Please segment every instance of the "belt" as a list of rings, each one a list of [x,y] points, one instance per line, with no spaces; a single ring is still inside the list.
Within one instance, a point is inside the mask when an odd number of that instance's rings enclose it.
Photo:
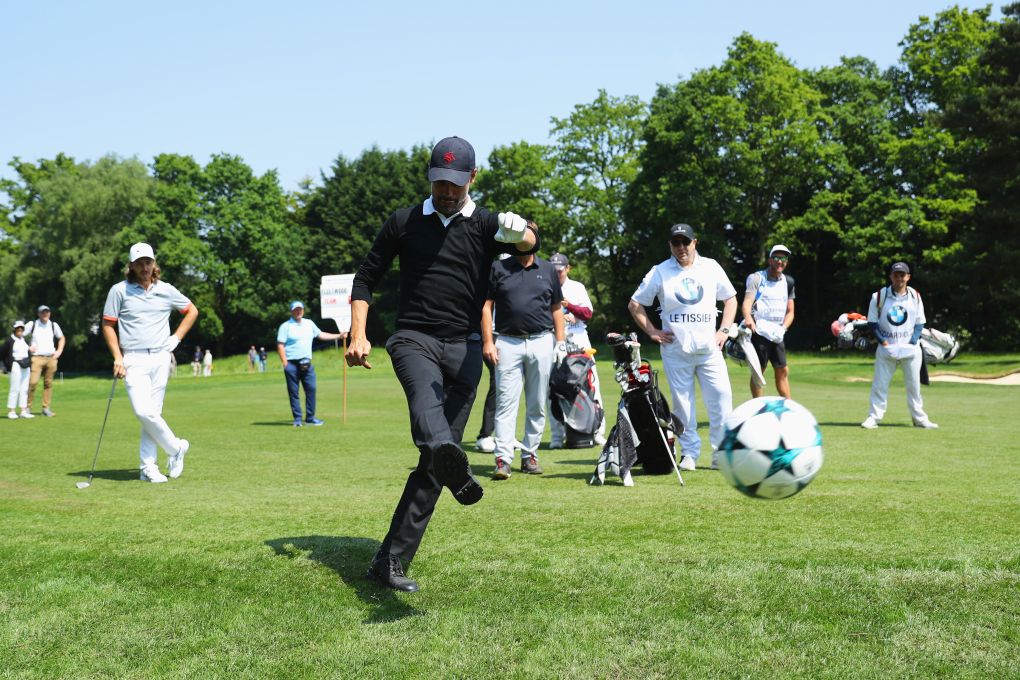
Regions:
[[[551,333],[551,331],[547,330],[529,334],[499,333],[499,337],[506,337],[510,338],[532,340],[541,338]]]
[[[149,349],[135,349],[125,350],[122,352],[126,354],[131,353],[140,353],[151,354],[163,352],[163,348],[153,348]]]

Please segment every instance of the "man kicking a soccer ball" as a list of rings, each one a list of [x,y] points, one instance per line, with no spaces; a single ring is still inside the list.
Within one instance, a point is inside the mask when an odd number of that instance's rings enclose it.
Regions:
[[[463,139],[452,137],[441,140],[432,151],[428,174],[433,194],[420,205],[399,210],[387,219],[355,276],[352,291],[352,323],[346,359],[348,365],[370,367],[366,322],[373,291],[395,258],[399,257],[399,305],[395,332],[385,344],[408,403],[413,441],[420,453],[418,465],[408,478],[387,532],[368,570],[367,577],[389,588],[409,592],[418,591],[417,583],[405,575],[402,560],[409,563],[414,557],[444,486],[465,506],[478,502],[483,493],[459,444],[470,412],[482,368],[480,324],[491,262],[499,252],[532,253],[538,249],[538,235],[515,213],[494,214],[476,205],[467,194],[477,174],[473,147]]]

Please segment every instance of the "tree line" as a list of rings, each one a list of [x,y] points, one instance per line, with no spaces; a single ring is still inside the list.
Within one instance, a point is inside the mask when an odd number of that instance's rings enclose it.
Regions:
[[[1020,252],[1020,3],[1013,3],[994,21],[990,9],[951,8],[913,24],[902,41],[899,63],[885,70],[863,57],[844,57],[837,66],[802,70],[783,55],[777,45],[743,34],[734,39],[724,62],[659,87],[650,102],[604,92],[551,123],[549,144],[514,141],[492,150],[471,194],[483,206],[522,213],[540,224],[545,256],[564,251],[596,302],[595,333],[631,327],[625,304],[646,270],[668,256],[665,229],[678,221],[696,226],[700,252],[721,262],[739,291],[746,275],[762,267],[768,245],[782,241],[794,252],[789,271],[798,280],[797,320],[787,340],[795,348],[819,348],[831,342],[828,325],[840,312],[863,309],[894,260],[910,262],[931,325],[960,334],[975,349],[1015,349],[1020,338],[1018,259]],[[10,162],[16,178],[0,181],[5,219],[0,225],[0,315],[6,325],[46,302],[69,337],[68,365],[85,369],[107,362],[97,324],[107,289],[123,276],[127,246],[140,239],[154,244],[164,276],[193,299],[203,313],[189,341],[230,355],[253,345],[271,345],[291,299],[303,299],[316,319],[320,275],[354,271],[388,213],[427,197],[428,145],[405,150],[367,149],[356,158],[338,157],[317,182],[304,181],[295,192],[284,191],[274,170],[259,176],[238,155],[216,154],[204,165],[185,155],[163,153],[148,163],[109,155],[92,162],[67,157]],[[389,276],[378,293],[369,324],[369,336],[378,343],[394,328],[397,277]]]

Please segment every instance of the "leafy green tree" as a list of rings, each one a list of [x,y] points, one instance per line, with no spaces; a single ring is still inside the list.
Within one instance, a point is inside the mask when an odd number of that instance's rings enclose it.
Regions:
[[[488,157],[488,166],[481,168],[472,191],[473,199],[493,211],[511,211],[533,220],[539,226],[542,242],[542,253],[547,257],[563,244],[568,225],[565,212],[551,192],[556,166],[548,146],[521,141],[505,146],[495,147]]]
[[[34,318],[33,308],[43,301],[55,309],[55,316],[67,334],[69,351],[64,365],[90,368],[103,360],[103,344],[96,331],[109,285],[122,278],[126,252],[131,242],[135,221],[151,204],[153,185],[144,165],[136,160],[106,156],[93,163],[78,163],[62,154],[51,161],[42,160],[35,164],[15,160],[11,163],[19,178],[5,181],[1,189],[8,195],[6,235],[14,245],[3,260],[5,268],[13,266],[13,271],[4,270],[5,306],[28,318]]]
[[[1020,261],[1020,65],[1020,2],[1002,8],[1003,18],[980,58],[974,86],[961,93],[949,104],[944,120],[947,127],[974,151],[961,162],[961,168],[976,191],[981,202],[959,231],[960,253],[945,267],[952,286],[945,294],[959,321],[971,333],[975,345],[1001,350],[1015,349],[1020,341],[1020,318],[1012,311],[1020,307],[1020,275],[1016,264]]]

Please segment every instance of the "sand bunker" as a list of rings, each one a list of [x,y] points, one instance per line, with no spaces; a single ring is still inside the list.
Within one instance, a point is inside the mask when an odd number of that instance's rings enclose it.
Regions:
[[[973,377],[950,373],[931,374],[929,378],[930,382],[943,382],[972,383],[996,385],[1020,385],[1020,372],[1014,372],[1009,374],[993,377]]]

